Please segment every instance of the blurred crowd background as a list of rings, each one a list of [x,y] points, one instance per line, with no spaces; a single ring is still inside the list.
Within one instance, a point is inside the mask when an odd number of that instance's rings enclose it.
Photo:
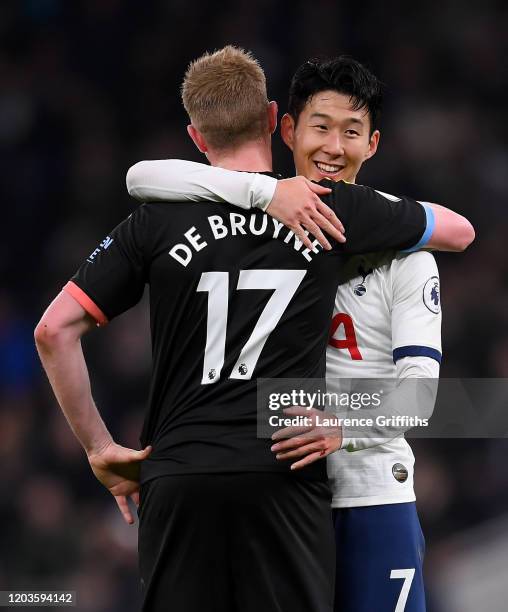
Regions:
[[[125,191],[125,170],[139,159],[173,157],[200,160],[185,131],[186,121],[178,90],[188,61],[230,42],[252,50],[266,71],[270,95],[284,111],[291,74],[309,56],[348,53],[367,64],[387,85],[380,149],[360,174],[359,182],[387,191],[442,203],[467,216],[476,227],[477,239],[464,255],[438,254],[442,282],[444,377],[508,377],[508,259],[505,252],[508,231],[507,64],[508,5],[502,1],[402,3],[315,1],[225,0],[221,2],[86,0],[6,0],[0,4],[0,182],[1,211],[0,278],[0,589],[72,589],[79,592],[78,610],[85,612],[133,612],[139,609],[136,528],[124,525],[112,497],[96,482],[51,393],[36,356],[32,332],[45,307],[101,239],[136,206]],[[415,440],[418,505],[426,538],[429,612],[467,612],[481,608],[485,612],[506,611],[508,551],[508,440]],[[97,405],[118,442],[137,447],[151,368],[146,301],[104,329],[92,333],[84,341]],[[292,174],[291,157],[275,136],[275,167],[283,173]]]

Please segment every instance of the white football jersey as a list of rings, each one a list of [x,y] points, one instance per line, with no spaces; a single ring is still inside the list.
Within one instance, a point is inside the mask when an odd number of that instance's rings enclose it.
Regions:
[[[438,271],[434,257],[428,252],[421,251],[409,254],[386,253],[357,256],[351,259],[345,272],[348,280],[338,287],[327,355],[327,378],[394,378],[407,375],[407,365],[411,364],[409,376],[438,378],[441,355],[441,315]],[[348,453],[345,449],[328,456],[328,471],[333,493],[333,507],[352,507],[407,502],[415,500],[413,481],[414,456],[406,440],[400,436],[378,445]]]

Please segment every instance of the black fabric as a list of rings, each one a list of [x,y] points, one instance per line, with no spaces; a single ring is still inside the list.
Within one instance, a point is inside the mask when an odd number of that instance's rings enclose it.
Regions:
[[[144,612],[306,612],[331,612],[333,608],[335,565],[335,552],[330,493],[328,484],[300,478],[295,474],[250,473],[245,475],[234,474],[176,475],[154,479],[142,485],[139,513],[139,558]]]
[[[338,248],[349,254],[357,254],[382,250],[389,243],[393,249],[399,250],[409,248],[417,244],[424,232],[426,223],[426,217],[423,205],[407,197],[389,199],[376,190],[366,186],[351,184],[341,181],[336,183],[326,180],[320,184],[333,187],[332,193],[324,198],[325,203],[332,205],[337,215],[345,225],[347,241]]]
[[[288,471],[288,464],[277,462],[267,440],[256,438],[256,378],[319,378],[324,376],[326,346],[334,299],[344,258],[356,250],[407,246],[417,242],[425,230],[426,218],[422,207],[412,200],[394,204],[370,188],[338,183],[327,200],[346,226],[347,245],[335,243],[331,252],[308,253],[289,230],[259,210],[245,212],[212,203],[178,204],[146,203],[119,225],[86,261],[72,279],[111,320],[140,300],[145,283],[149,284],[153,362],[153,373],[149,403],[141,438],[142,445],[152,444],[154,451],[142,465],[141,482],[166,474],[241,471]],[[287,277],[304,276],[271,333],[263,332],[264,346],[259,357],[248,366],[240,356],[264,311],[272,313],[280,287],[287,287]],[[208,327],[216,330],[221,319],[226,329],[223,366],[203,367]],[[198,290],[203,279],[215,279],[214,295],[222,296],[222,306],[212,309],[209,321],[208,309],[212,303],[212,291]],[[327,478],[324,462],[318,462],[305,469],[319,479]],[[274,275],[278,288],[258,288],[266,279],[272,283]],[[179,261],[170,254],[178,243],[178,256],[192,258]],[[217,333],[209,344],[216,349],[220,344]]]

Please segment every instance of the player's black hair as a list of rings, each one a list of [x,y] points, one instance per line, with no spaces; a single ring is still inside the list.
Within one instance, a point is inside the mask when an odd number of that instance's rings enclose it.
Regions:
[[[289,94],[288,111],[296,123],[304,107],[314,95],[322,91],[331,90],[351,97],[353,110],[367,109],[370,119],[370,133],[377,129],[382,103],[382,94],[383,84],[363,65],[348,55],[341,55],[331,59],[312,59],[299,66],[292,79]]]

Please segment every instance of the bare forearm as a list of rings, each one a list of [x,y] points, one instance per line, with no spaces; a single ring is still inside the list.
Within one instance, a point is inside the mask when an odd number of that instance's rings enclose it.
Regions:
[[[465,250],[474,239],[475,235],[474,229],[470,222],[464,217],[442,206],[432,203],[430,205],[433,210],[436,223],[434,231],[427,246],[433,248],[444,251],[460,252]]]
[[[37,347],[42,363],[59,404],[74,434],[88,454],[95,452],[108,444],[112,438],[97,409],[92,397],[89,376],[79,339],[71,338],[46,340],[37,338]]]

